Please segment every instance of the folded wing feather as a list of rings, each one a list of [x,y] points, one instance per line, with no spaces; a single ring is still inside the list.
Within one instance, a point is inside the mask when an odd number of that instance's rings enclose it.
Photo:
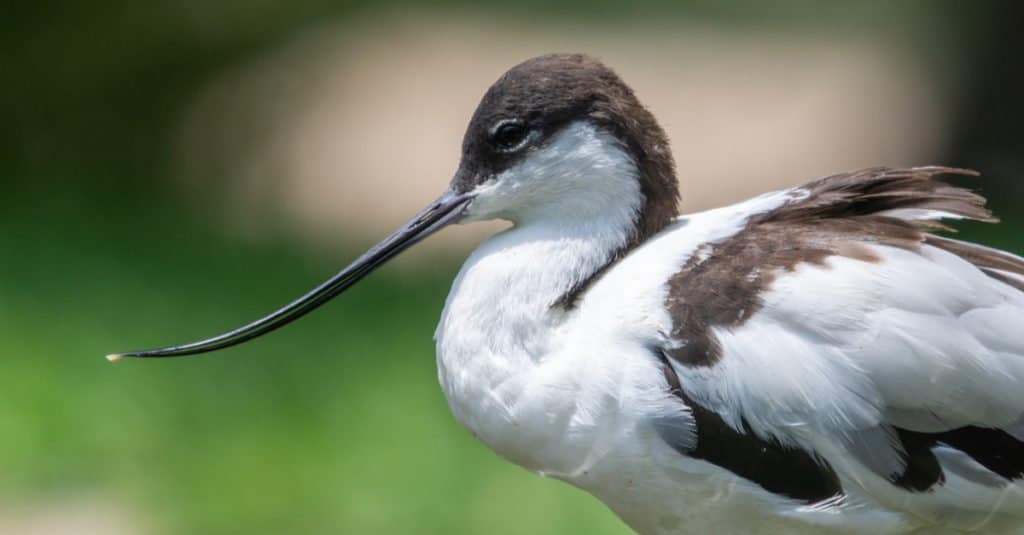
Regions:
[[[937,179],[942,174],[974,175],[971,171],[937,167],[905,169],[874,168],[825,178],[793,190],[792,201],[772,211],[751,215],[743,231],[703,247],[670,282],[667,306],[673,314],[675,347],[665,350],[687,396],[738,429],[815,452],[847,479],[868,490],[879,480],[905,491],[933,491],[947,485],[951,475],[971,485],[1020,484],[1024,468],[1024,259],[1009,253],[928,233],[945,229],[944,218],[995,222],[980,196]]]

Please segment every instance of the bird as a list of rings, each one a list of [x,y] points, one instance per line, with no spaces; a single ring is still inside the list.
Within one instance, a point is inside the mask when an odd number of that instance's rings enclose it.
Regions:
[[[711,210],[681,215],[679,182],[666,134],[632,90],[611,68],[587,54],[550,54],[526,60],[505,72],[485,93],[467,125],[459,163],[447,190],[406,224],[317,288],[262,319],[216,337],[168,348],[112,354],[107,358],[185,356],[231,347],[277,329],[321,306],[409,247],[450,224],[503,219],[512,225],[486,239],[470,254],[453,282],[435,333],[438,379],[455,420],[498,455],[537,474],[561,480],[593,494],[638,534],[921,533],[1023,533],[1024,518],[1024,257],[947,236],[953,221],[996,222],[981,195],[949,182],[979,173],[952,167],[871,168],[836,174]]]

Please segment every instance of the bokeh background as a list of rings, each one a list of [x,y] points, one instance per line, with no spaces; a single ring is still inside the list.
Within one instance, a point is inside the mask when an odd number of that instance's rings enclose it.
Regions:
[[[0,533],[77,535],[351,533],[625,534],[625,527],[593,499],[562,483],[541,479],[497,458],[453,422],[437,384],[431,335],[448,287],[465,253],[493,227],[448,229],[303,321],[251,344],[203,358],[105,363],[108,352],[190,341],[259,317],[321,281],[440,192],[455,166],[463,127],[486,87],[510,65],[550,51],[587,51],[614,66],[658,116],[673,140],[687,210],[701,209],[830,173],[874,165],[949,164],[982,170],[986,176],[969,182],[990,197],[1004,224],[966,227],[965,237],[1024,253],[1024,82],[1021,2],[1008,1],[708,1],[437,2],[292,0],[147,2],[96,0],[11,3],[0,24]]]

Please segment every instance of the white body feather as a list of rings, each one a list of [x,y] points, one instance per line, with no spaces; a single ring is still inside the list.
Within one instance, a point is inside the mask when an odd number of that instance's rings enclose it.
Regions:
[[[933,491],[912,493],[893,485],[848,452],[850,438],[889,421],[920,432],[948,423],[1000,425],[1020,437],[1024,412],[1024,293],[989,276],[963,259],[930,245],[917,252],[879,245],[872,246],[879,263],[833,256],[822,266],[802,264],[793,272],[781,274],[764,297],[764,307],[740,328],[715,330],[723,349],[722,361],[711,367],[673,366],[687,394],[738,428],[744,419],[755,434],[817,451],[838,473],[846,497],[810,506],[772,493],[717,466],[679,453],[661,438],[651,423],[659,418],[677,422],[682,440],[697,440],[688,409],[668,392],[662,368],[652,348],[670,346],[673,320],[665,306],[668,280],[702,245],[740,232],[750,217],[807,194],[797,189],[768,194],[733,206],[681,217],[668,229],[630,253],[599,278],[570,313],[551,305],[562,293],[608,261],[608,255],[626,240],[640,199],[631,162],[613,138],[583,124],[568,128],[556,141],[491,185],[495,202],[475,204],[471,217],[509,217],[516,225],[485,242],[466,262],[451,291],[437,333],[439,379],[456,418],[494,451],[532,471],[566,480],[595,494],[641,534],[732,533],[943,533],[959,530],[1011,533],[1024,521],[1024,487],[1018,482],[1009,484],[957,450],[936,448],[947,479]],[[585,178],[592,185],[574,190],[574,203],[555,205],[537,199],[559,199],[558,190]],[[503,207],[523,194],[536,212],[502,213]],[[942,213],[907,210],[888,215],[912,219],[935,219]],[[878,463],[897,466],[903,461],[882,452]]]

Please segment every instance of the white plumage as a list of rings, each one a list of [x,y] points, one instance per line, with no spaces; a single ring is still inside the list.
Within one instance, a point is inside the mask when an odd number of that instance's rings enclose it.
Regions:
[[[1009,529],[1024,520],[1024,487],[995,474],[959,450],[935,446],[946,480],[925,493],[898,488],[887,477],[905,469],[904,453],[888,426],[929,433],[973,424],[1019,430],[1024,408],[1024,335],[1024,292],[983,273],[976,265],[938,247],[923,244],[919,251],[865,242],[876,261],[833,255],[822,265],[807,263],[777,275],[758,312],[739,328],[715,328],[724,355],[714,367],[690,367],[671,362],[685,392],[737,430],[814,452],[836,470],[844,495],[813,505],[774,494],[721,467],[681,455],[667,446],[652,422],[673,421],[682,442],[698,440],[688,409],[667,393],[661,363],[651,348],[680,343],[671,337],[673,320],[666,309],[667,281],[707,243],[730,239],[754,217],[807,198],[811,192],[800,188],[764,195],[745,203],[678,218],[671,226],[612,266],[569,313],[550,306],[566,288],[604,262],[633,225],[632,217],[612,217],[602,203],[630,207],[640,203],[602,193],[635,172],[613,138],[580,123],[565,130],[557,140],[495,182],[530,192],[533,182],[554,190],[568,176],[588,175],[588,188],[565,188],[589,213],[556,204],[557,194],[545,193],[554,213],[519,221],[512,206],[533,200],[504,196],[499,206],[481,202],[516,225],[482,245],[465,264],[451,292],[437,333],[440,380],[457,418],[492,449],[529,469],[566,480],[596,494],[640,533],[788,533],[802,528],[857,533],[907,533],[920,529]],[[929,209],[886,212],[887,217],[935,220],[946,214]],[[493,213],[470,211],[470,218],[488,218]]]

